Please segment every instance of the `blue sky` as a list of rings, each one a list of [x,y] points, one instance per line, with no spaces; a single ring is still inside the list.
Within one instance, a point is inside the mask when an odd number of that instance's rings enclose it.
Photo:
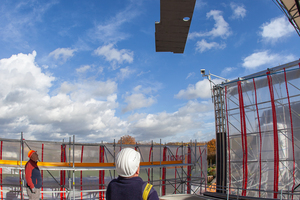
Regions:
[[[205,69],[213,74],[229,79],[243,76],[299,59],[299,37],[284,15],[271,0],[257,0],[253,1],[243,0],[221,1],[197,0],[184,53],[179,55],[168,52],[155,52],[155,21],[160,21],[160,0],[119,0],[105,1],[95,0],[85,1],[63,0],[49,1],[27,0],[18,1],[2,0],[0,4],[1,19],[0,24],[0,115],[0,126],[1,138],[20,138],[20,132],[24,132],[25,139],[49,140],[61,141],[75,135],[78,142],[110,142],[124,135],[131,135],[138,141],[151,141],[162,142],[198,140],[207,141],[215,137],[214,128],[214,114],[209,82],[201,76],[200,69]],[[222,81],[215,78],[214,82],[218,83]]]

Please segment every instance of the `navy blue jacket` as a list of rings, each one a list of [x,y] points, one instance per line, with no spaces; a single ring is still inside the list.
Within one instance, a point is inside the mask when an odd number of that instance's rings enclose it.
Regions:
[[[25,177],[27,184],[27,185],[30,189],[37,188],[41,188],[42,186],[42,179],[40,171],[37,165],[37,163],[30,159],[26,164],[25,167]]]
[[[140,177],[127,178],[121,177],[120,176],[116,179],[113,179],[109,184],[107,188],[106,195],[106,200],[142,200],[142,197],[143,191],[147,183],[143,181]],[[148,200],[159,200],[158,194],[157,193],[153,186],[148,196]]]

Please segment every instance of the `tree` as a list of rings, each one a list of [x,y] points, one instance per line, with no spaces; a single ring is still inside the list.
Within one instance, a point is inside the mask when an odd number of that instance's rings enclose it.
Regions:
[[[118,145],[119,143],[120,145],[122,140],[122,144],[131,144],[132,145],[136,144],[135,138],[129,135],[124,135],[126,136],[122,136],[120,139],[119,141],[118,139]]]
[[[207,142],[207,150],[208,150],[207,154],[209,155],[216,154],[216,139],[213,139]]]

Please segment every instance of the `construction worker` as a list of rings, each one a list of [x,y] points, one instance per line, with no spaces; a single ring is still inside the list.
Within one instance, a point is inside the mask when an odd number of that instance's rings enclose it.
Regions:
[[[28,157],[31,159],[26,163],[25,168],[25,177],[27,184],[27,193],[29,197],[29,200],[39,200],[40,193],[40,189],[42,186],[42,179],[40,171],[37,165],[38,160],[39,160],[37,152],[33,150],[30,150],[28,153]]]
[[[145,182],[139,177],[140,167],[140,153],[130,148],[124,148],[117,154],[115,164],[116,170],[119,175],[117,179],[113,179],[109,184],[107,188],[106,195],[106,200],[159,200],[158,194],[151,184]]]

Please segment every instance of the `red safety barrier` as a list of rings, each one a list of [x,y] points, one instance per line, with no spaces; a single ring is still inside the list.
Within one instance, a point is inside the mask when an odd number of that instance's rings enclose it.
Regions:
[[[44,144],[42,144],[42,149],[41,162],[43,162],[44,161],[43,156],[44,158]],[[41,191],[43,191],[43,169],[41,172],[42,184]],[[41,198],[42,200],[44,196],[42,192],[41,194]]]
[[[0,168],[0,179],[1,189],[0,187],[1,191],[1,200],[3,200],[3,193],[2,178],[2,168]],[[2,155],[3,141],[1,141],[0,152],[0,160],[2,160]]]
[[[164,196],[166,193],[166,167],[163,167],[162,172],[162,195]],[[166,160],[167,155],[166,157],[167,150],[167,147],[164,147],[163,152],[163,161],[167,161]]]
[[[244,106],[243,94],[242,90],[241,81],[238,81],[237,83],[238,87],[239,99],[240,119],[241,127],[241,139],[242,143],[243,159],[243,177],[242,196],[246,196],[247,190],[246,192],[247,187],[248,177],[248,154],[247,141],[246,122],[246,117]]]
[[[105,178],[105,171],[103,170],[99,170],[99,189],[104,189],[105,187],[104,188],[105,181],[104,176]],[[100,146],[99,151],[99,163],[104,163],[104,155],[105,151],[104,146]],[[99,194],[99,199],[101,200],[105,200],[105,193],[104,191],[100,191]]]
[[[65,187],[64,189],[65,183],[65,172],[66,171],[62,170],[60,172],[60,187],[61,185],[60,189],[61,191],[65,191]],[[61,145],[61,162],[66,162],[66,147],[65,145]],[[64,192],[64,194],[62,193],[60,194],[61,200],[66,199],[66,196]]]
[[[80,171],[80,181],[81,195],[81,200],[83,198],[82,187],[82,171]],[[84,147],[82,144],[81,157],[81,164],[83,161],[83,155]]]
[[[274,93],[273,89],[272,78],[270,75],[270,72],[267,72],[268,83],[269,87],[271,103],[272,110],[273,124],[274,145],[274,189],[273,187],[274,193],[273,198],[275,198],[276,199],[278,195],[278,189],[279,171],[279,149],[278,138],[277,125],[277,121],[276,110]]]
[[[190,184],[191,180],[191,166],[189,165],[187,168],[187,194],[191,194],[191,188]],[[188,156],[187,163],[189,164],[191,164],[191,148],[192,147],[188,146]]]
[[[262,167],[261,163],[262,149],[262,141],[261,128],[259,114],[257,99],[257,93],[255,80],[253,77],[253,82],[255,94],[255,100],[257,115],[258,124],[259,132],[260,143],[259,162],[259,197],[261,197],[261,175]]]

